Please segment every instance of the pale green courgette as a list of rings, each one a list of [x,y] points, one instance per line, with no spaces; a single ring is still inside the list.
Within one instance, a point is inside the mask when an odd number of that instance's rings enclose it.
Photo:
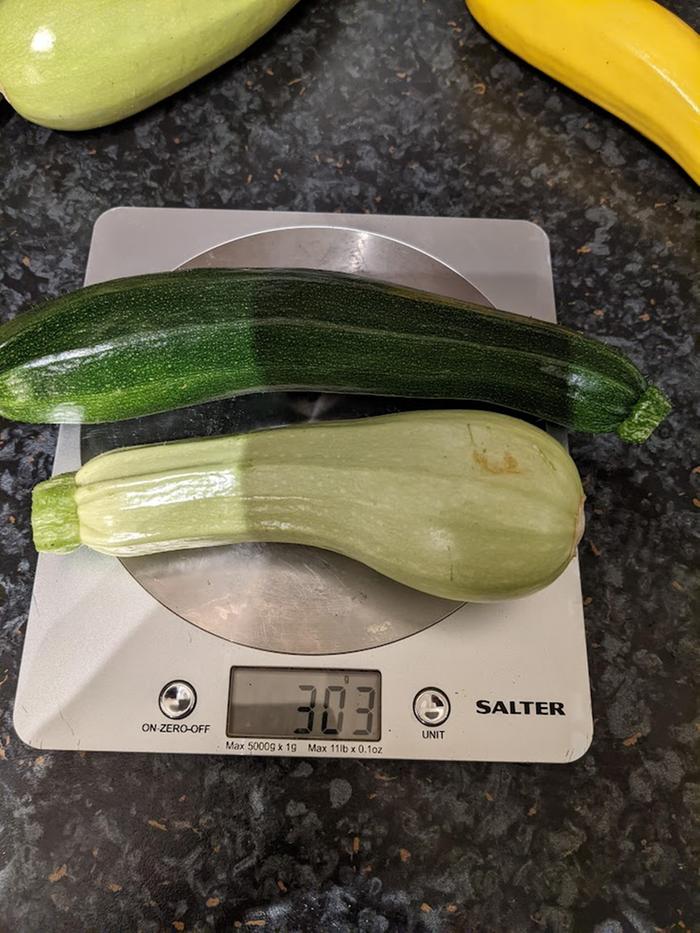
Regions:
[[[0,0],[0,91],[23,117],[35,123],[60,130],[86,130],[118,121],[165,98],[239,54],[272,27],[298,0]]]
[[[410,587],[453,600],[490,601],[526,595],[551,583],[570,563],[583,530],[583,493],[576,467],[565,449],[547,433],[523,421],[497,413],[457,410],[410,412],[352,421],[309,424],[238,435],[127,448],[102,454],[85,464],[77,473],[57,476],[35,487],[32,517],[35,545],[39,551],[69,552],[82,544],[101,552],[121,557],[247,541],[282,542],[312,545],[345,554]]]

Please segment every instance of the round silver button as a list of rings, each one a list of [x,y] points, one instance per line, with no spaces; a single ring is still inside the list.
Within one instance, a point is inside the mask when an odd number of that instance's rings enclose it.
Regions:
[[[424,726],[437,726],[443,724],[450,715],[450,703],[446,693],[436,688],[424,688],[415,697],[413,703],[413,710],[416,717]]]
[[[191,714],[195,707],[197,700],[196,692],[192,685],[183,681],[171,681],[162,688],[159,697],[159,705],[163,714],[172,719],[182,719]]]

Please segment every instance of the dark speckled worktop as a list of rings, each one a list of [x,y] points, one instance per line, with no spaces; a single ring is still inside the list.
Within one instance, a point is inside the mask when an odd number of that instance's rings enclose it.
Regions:
[[[697,188],[669,158],[626,126],[507,54],[474,25],[460,1],[304,0],[281,24],[244,56],[146,113],[100,132],[67,135],[29,125],[0,103],[0,315],[9,319],[29,302],[80,285],[93,222],[102,211],[117,204],[513,217],[536,220],[550,235],[560,319],[629,352],[672,397],[676,410],[651,441],[637,450],[608,438],[573,437],[571,447],[586,485],[589,523],[581,554],[595,725],[592,749],[569,766],[312,761],[36,752],[22,744],[12,729],[12,705],[35,564],[29,530],[30,486],[49,475],[56,431],[0,422],[0,928],[11,933],[244,930],[384,933],[388,931],[588,931],[622,933],[700,929],[698,858],[700,803],[698,688],[700,668],[697,603],[692,611],[698,506],[697,366],[693,361],[693,274],[697,275]],[[672,9],[700,26],[695,0],[673,0]]]

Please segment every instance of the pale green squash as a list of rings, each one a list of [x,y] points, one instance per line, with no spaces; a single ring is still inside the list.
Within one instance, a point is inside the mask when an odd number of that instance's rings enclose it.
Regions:
[[[572,560],[583,529],[583,492],[576,467],[565,449],[549,435],[524,421],[496,413],[457,410],[411,412],[352,421],[300,425],[239,435],[128,448],[103,454],[85,464],[77,473],[58,476],[35,487],[31,517],[37,550],[67,552],[82,544],[110,555],[129,557],[163,551],[249,541],[282,542],[311,545],[345,554],[408,586],[453,600],[487,601],[507,599],[536,591],[554,580]]]
[[[0,0],[0,91],[23,117],[40,125],[63,130],[85,130],[113,123],[141,110],[170,95],[242,52],[275,24],[298,0]]]

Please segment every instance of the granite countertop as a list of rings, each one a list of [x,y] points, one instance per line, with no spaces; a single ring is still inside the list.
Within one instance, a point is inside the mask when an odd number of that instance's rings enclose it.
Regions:
[[[697,395],[693,396],[693,275],[697,275],[697,191],[687,176],[656,147],[610,116],[510,56],[475,25],[459,0],[399,4],[372,0],[304,0],[282,23],[241,58],[145,113],[97,133],[61,134],[30,125],[0,104],[0,315],[8,319],[30,302],[81,285],[92,224],[103,210],[118,204],[510,217],[536,220],[550,235],[560,320],[627,351],[674,400],[675,411],[646,446],[631,449],[610,438],[573,437],[570,445],[590,499],[581,559],[595,725],[594,745],[580,761],[563,766],[261,759],[36,752],[12,731],[12,706],[35,565],[29,526],[29,490],[50,471],[56,430],[0,423],[0,931],[65,931],[344,931],[589,931],[621,933],[700,929],[698,870],[700,802],[698,690],[700,643],[690,607],[694,581],[693,519],[698,513]],[[694,0],[675,0],[667,5],[700,28]]]

